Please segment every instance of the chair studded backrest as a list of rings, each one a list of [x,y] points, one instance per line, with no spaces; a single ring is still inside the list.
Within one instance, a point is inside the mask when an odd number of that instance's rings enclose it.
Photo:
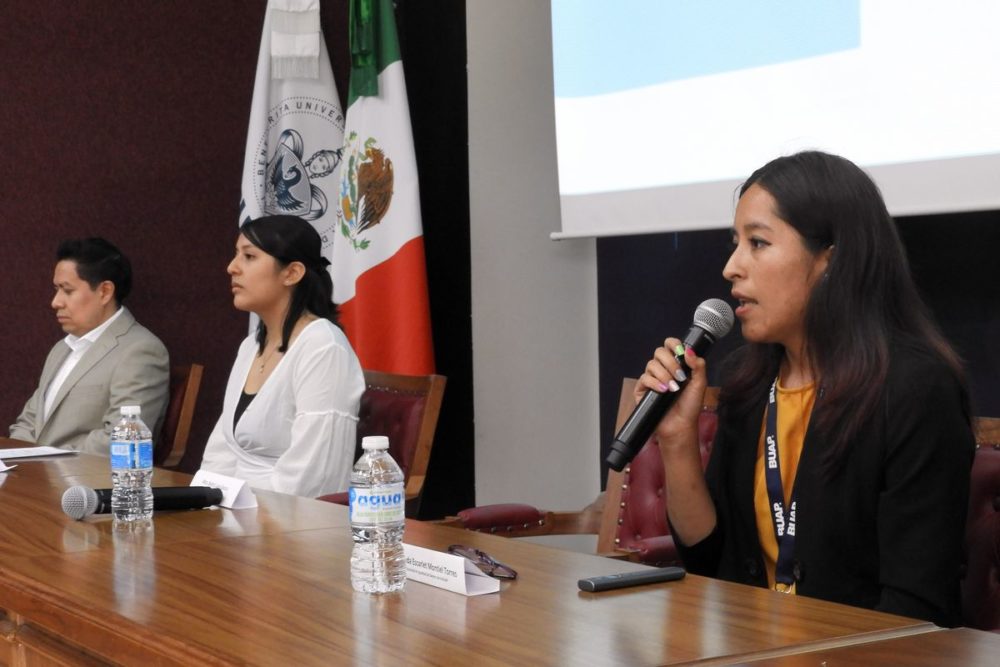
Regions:
[[[360,443],[363,437],[370,435],[383,435],[389,437],[390,453],[403,470],[407,483],[406,493],[409,500],[419,496],[424,481],[446,381],[446,377],[438,375],[409,376],[365,370],[367,388],[361,399],[358,427],[358,451],[360,456]]]
[[[414,516],[418,508],[419,499],[426,476],[429,459],[447,378],[439,375],[412,376],[365,370],[366,389],[361,399],[357,429],[357,443],[355,460],[361,456],[361,441],[366,435],[388,436],[391,455],[403,470],[406,482],[407,516]],[[346,505],[348,501],[347,491],[319,497],[323,500]]]
[[[613,542],[602,548],[637,551],[641,562],[660,566],[679,563],[679,559],[666,519],[666,495],[663,465],[657,444],[651,439],[621,473],[610,471],[607,486],[608,492],[616,494]],[[703,467],[707,465],[717,425],[716,409],[718,388],[708,387],[702,412],[699,418],[699,442]],[[631,394],[636,380],[625,378],[619,406],[618,429],[635,406]]]

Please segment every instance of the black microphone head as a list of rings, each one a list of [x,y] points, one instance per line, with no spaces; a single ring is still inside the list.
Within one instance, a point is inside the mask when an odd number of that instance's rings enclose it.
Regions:
[[[618,432],[605,460],[613,470],[620,471],[641,450],[676,397],[677,393],[649,391],[643,398]],[[726,302],[719,299],[710,299],[701,303],[695,312],[692,326],[685,337],[683,345],[692,349],[700,356],[704,356],[715,341],[727,335],[735,322],[733,310]],[[679,363],[686,368],[682,352],[676,356]],[[686,384],[681,380],[682,388]]]
[[[224,495],[222,489],[211,487],[206,487],[206,496],[209,506],[213,506],[220,505],[224,499]]]
[[[727,335],[735,322],[735,317],[732,309],[729,304],[722,300],[713,298],[702,302],[695,311],[693,324],[703,329],[710,334],[717,340]]]
[[[64,513],[75,520],[80,520],[95,513],[99,504],[98,494],[95,490],[84,486],[74,486],[69,488],[64,492],[61,502]]]

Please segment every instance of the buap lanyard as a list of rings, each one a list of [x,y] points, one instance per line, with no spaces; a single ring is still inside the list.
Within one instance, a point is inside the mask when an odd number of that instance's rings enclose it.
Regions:
[[[765,424],[765,477],[770,507],[770,512],[778,546],[778,554],[775,571],[775,590],[783,592],[791,592],[795,583],[793,573],[793,559],[796,530],[796,508],[795,487],[793,483],[790,508],[786,511],[778,451],[777,428],[777,405],[776,400],[777,378],[770,388]]]

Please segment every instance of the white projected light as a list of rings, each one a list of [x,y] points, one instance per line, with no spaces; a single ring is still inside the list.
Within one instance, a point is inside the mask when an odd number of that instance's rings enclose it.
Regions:
[[[734,190],[756,168],[778,155],[814,148],[842,155],[866,168],[880,185],[892,215],[1000,208],[1000,3],[989,0],[948,3],[911,0],[831,0],[824,2],[713,0],[695,2],[552,0],[556,130],[563,228],[555,237],[596,236],[728,227],[732,219]]]

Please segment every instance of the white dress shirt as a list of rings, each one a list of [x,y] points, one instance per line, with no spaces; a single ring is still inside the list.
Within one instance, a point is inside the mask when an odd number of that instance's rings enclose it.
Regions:
[[[360,364],[343,331],[327,320],[319,319],[304,327],[250,403],[234,427],[233,420],[237,403],[249,373],[255,371],[254,360],[258,348],[254,335],[248,336],[241,345],[228,381],[222,413],[205,447],[201,468],[248,481],[252,487],[311,497],[347,490],[355,452],[357,417],[365,382]]]
[[[120,316],[123,311],[119,305],[118,310],[102,324],[80,337],[70,334],[65,337],[64,342],[71,350],[46,390],[43,413],[39,417],[40,421],[44,421],[50,413],[59,390],[67,378],[86,352],[108,327]]]

